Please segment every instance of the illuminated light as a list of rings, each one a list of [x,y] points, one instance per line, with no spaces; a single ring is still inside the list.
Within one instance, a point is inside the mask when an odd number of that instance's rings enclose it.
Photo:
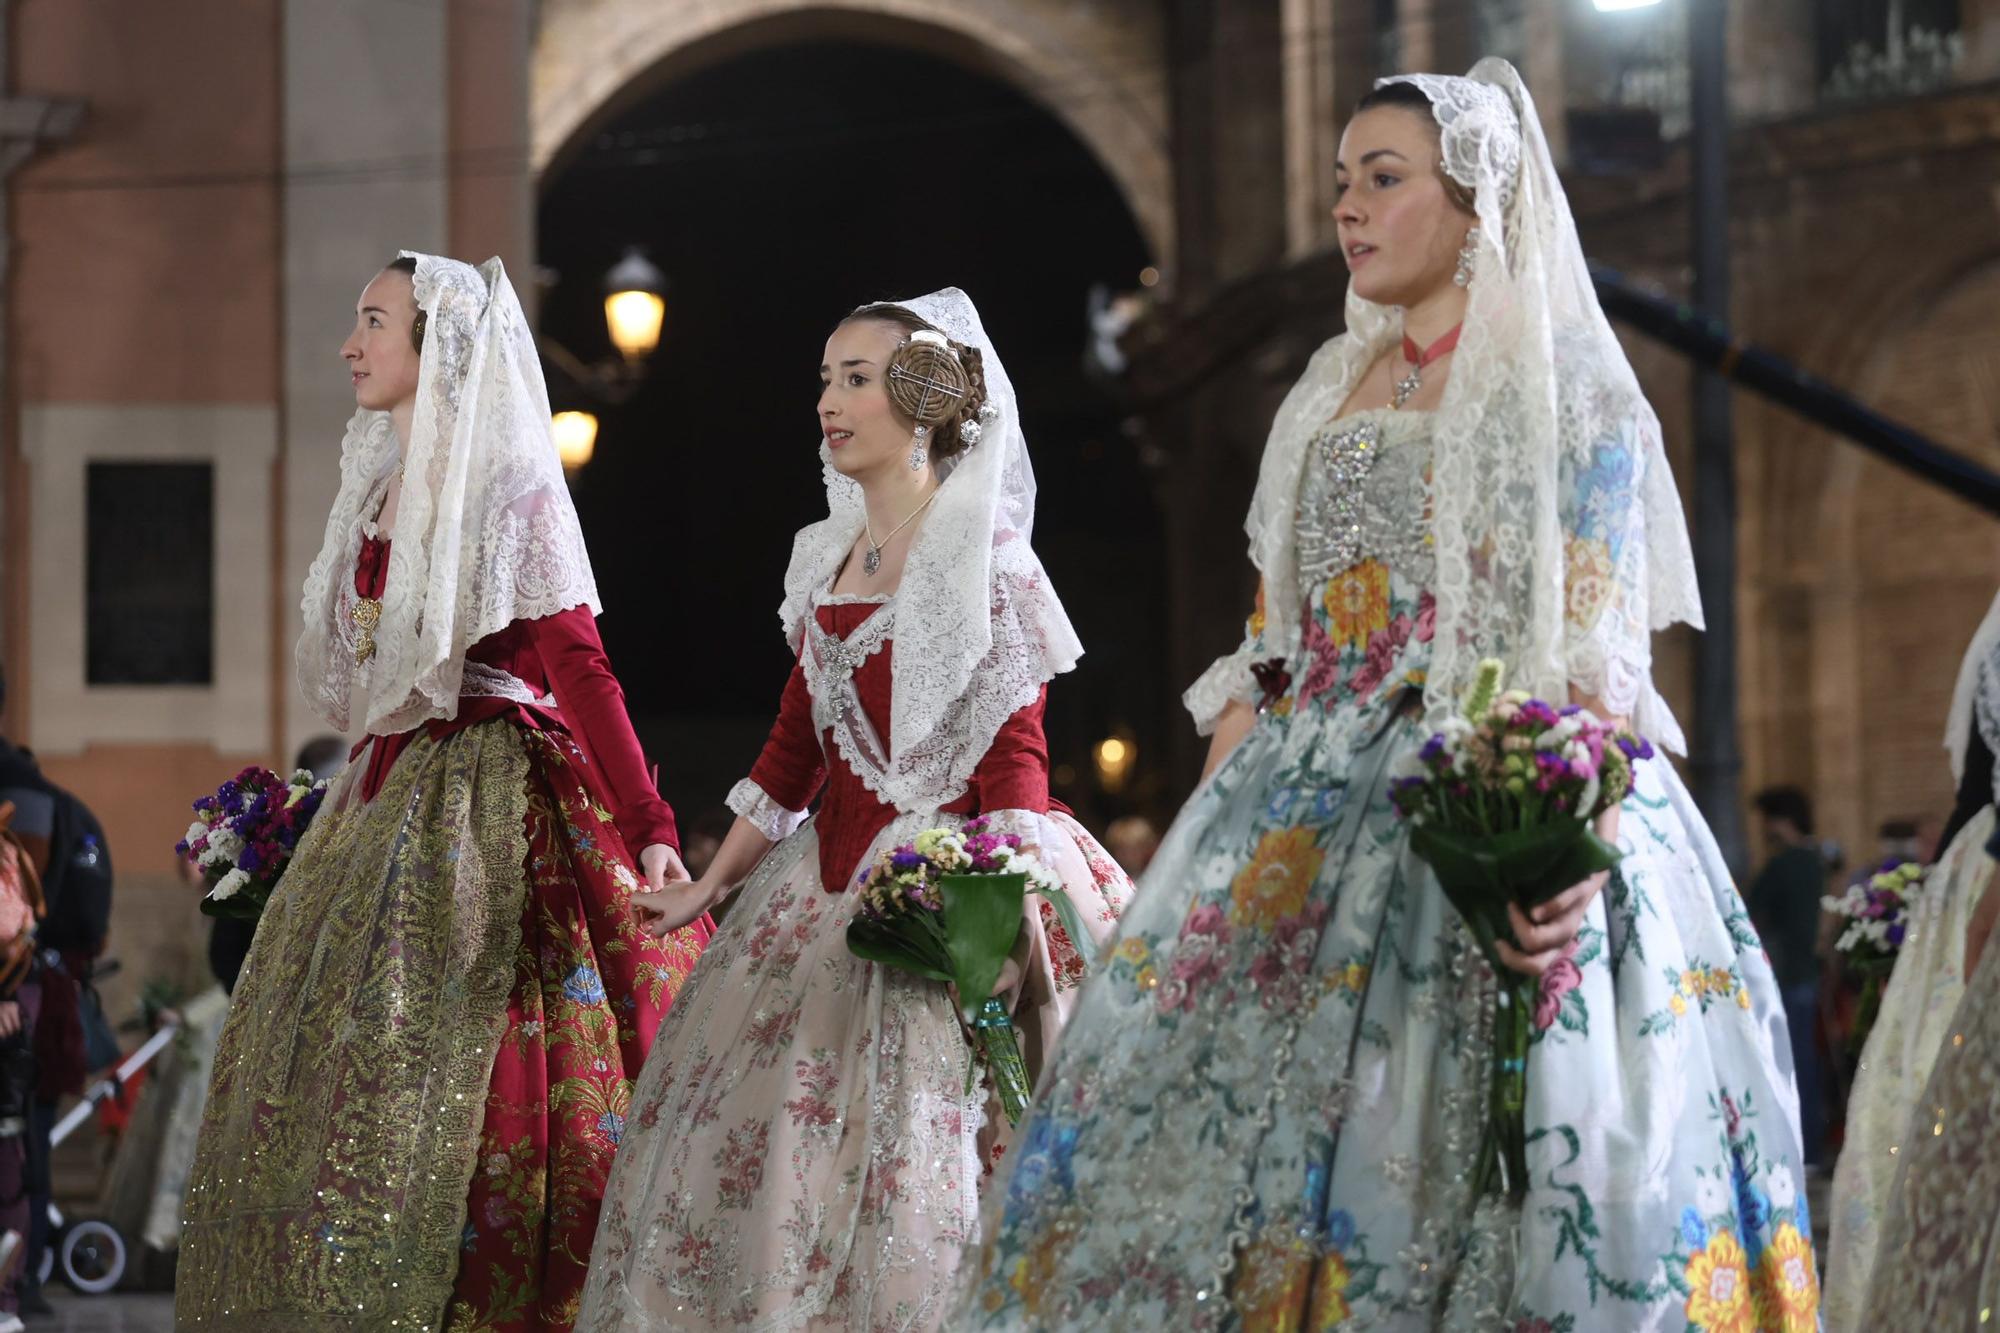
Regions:
[[[1651,7],[1659,4],[1662,0],[1594,0],[1594,5],[1598,12],[1616,12],[1634,10]]]
[[[1149,288],[1156,287],[1161,280],[1161,271],[1156,267],[1149,265],[1141,269],[1138,278],[1142,287]]]
[[[665,309],[665,277],[638,248],[629,248],[622,259],[607,273],[604,284],[606,321],[611,340],[628,362],[642,361],[657,349],[662,331]]]
[[[581,411],[564,411],[554,415],[551,422],[553,435],[559,457],[565,473],[573,475],[591,461],[599,428],[598,418],[592,413]]]
[[[1135,742],[1114,734],[1098,742],[1093,751],[1093,757],[1100,781],[1105,790],[1113,792],[1121,790],[1130,774],[1136,759],[1137,748]]]
[[[605,298],[605,317],[612,342],[629,361],[643,360],[657,348],[663,327],[665,308],[664,299],[657,294],[638,290],[627,290],[611,294]]]

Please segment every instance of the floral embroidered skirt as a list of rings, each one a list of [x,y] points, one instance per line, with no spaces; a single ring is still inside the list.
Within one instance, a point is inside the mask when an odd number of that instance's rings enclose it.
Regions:
[[[844,941],[857,890],[829,895],[820,883],[818,833],[810,821],[773,849],[751,876],[662,1031],[635,1091],[633,1125],[612,1174],[579,1330],[848,1329],[861,1333],[938,1328],[963,1244],[976,1227],[978,1191],[1001,1147],[986,1089],[969,1085],[970,1051],[945,986],[854,958]],[[1063,880],[1087,926],[1108,934],[1130,886],[1114,862],[1076,822],[1060,814],[1041,819],[1040,859]],[[1045,1048],[1075,996],[1078,960],[1059,928],[1030,922],[1034,945],[1022,1015],[1024,1050]],[[952,817],[899,817],[876,842],[887,847]]]
[[[609,813],[584,782],[584,758],[569,737],[497,720],[410,745],[373,801],[359,800],[359,765],[338,780],[264,913],[223,1033],[188,1200],[177,1286],[177,1328],[226,1330],[566,1330],[573,1321],[611,1159],[622,1135],[632,1085],[659,1022],[693,968],[707,934],[702,923],[658,944],[637,929],[625,900],[639,885]]]
[[[1769,967],[1707,830],[1665,760],[1645,765],[1621,818],[1626,859],[1542,990],[1529,1066],[1529,1196],[1517,1215],[1498,1200],[1474,1200],[1468,1178],[1486,1125],[1492,977],[1390,808],[1388,778],[1426,733],[1391,702],[1266,716],[1184,810],[1123,919],[1106,968],[1089,983],[989,1202],[984,1244],[967,1264],[953,1329],[1173,1328],[1614,1331],[1646,1329],[1808,1332],[1816,1327],[1817,1296],[1783,1012]]]

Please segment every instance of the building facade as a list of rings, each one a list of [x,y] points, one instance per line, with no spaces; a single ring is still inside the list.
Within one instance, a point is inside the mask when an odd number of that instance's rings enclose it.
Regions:
[[[201,924],[171,859],[190,795],[251,761],[279,764],[316,728],[290,678],[298,589],[321,534],[350,396],[333,362],[359,282],[400,246],[504,257],[530,300],[531,214],[541,177],[632,99],[749,49],[829,38],[912,47],[1017,85],[1091,148],[1139,221],[1157,268],[1125,381],[1169,533],[1171,674],[1182,684],[1237,638],[1252,586],[1239,529],[1270,417],[1314,346],[1339,329],[1344,273],[1332,246],[1333,159],[1347,109],[1382,71],[1463,68],[1487,50],[1516,59],[1541,105],[1594,258],[1677,293],[1688,286],[1684,0],[1615,15],[1580,0],[423,0],[187,0],[175,4],[14,0],[0,5],[8,59],[0,113],[6,325],[0,340],[0,648],[10,687],[1,726],[101,812],[120,869],[116,936],[128,978],[200,979]],[[2000,463],[2000,340],[1988,318],[2000,285],[2000,0],[1762,0],[1730,7],[1735,324],[1745,334],[1969,456]],[[2000,576],[2000,526],[1767,404],[1738,396],[1740,691],[1745,788],[1795,781],[1820,800],[1826,832],[1862,855],[1883,819],[1943,815],[1951,793],[1939,740],[1954,667]],[[1688,374],[1671,353],[1630,343],[1688,487]],[[1660,655],[1668,695],[1687,708],[1688,640],[1673,638]],[[1200,744],[1183,732],[1170,759],[1185,780]]]

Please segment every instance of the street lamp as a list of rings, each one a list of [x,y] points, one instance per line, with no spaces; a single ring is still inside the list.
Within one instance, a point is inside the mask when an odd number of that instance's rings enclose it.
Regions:
[[[572,476],[591,460],[599,425],[597,416],[591,412],[571,410],[555,413],[552,419],[552,433],[565,474]]]
[[[1122,790],[1136,760],[1136,744],[1125,737],[1114,735],[1100,740],[1093,749],[1093,757],[1100,781],[1106,791],[1114,793]]]
[[[650,356],[659,345],[665,312],[664,292],[665,276],[637,247],[629,247],[622,259],[606,274],[604,309],[610,338],[628,363],[635,364]]]

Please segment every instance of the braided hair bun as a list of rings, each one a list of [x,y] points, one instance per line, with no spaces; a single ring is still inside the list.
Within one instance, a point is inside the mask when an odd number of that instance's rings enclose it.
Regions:
[[[929,454],[936,460],[956,457],[972,444],[962,428],[977,419],[988,398],[980,350],[947,338],[940,330],[902,306],[883,304],[858,308],[842,322],[873,320],[902,330],[905,338],[890,358],[884,382],[894,409],[913,426],[929,426]]]

